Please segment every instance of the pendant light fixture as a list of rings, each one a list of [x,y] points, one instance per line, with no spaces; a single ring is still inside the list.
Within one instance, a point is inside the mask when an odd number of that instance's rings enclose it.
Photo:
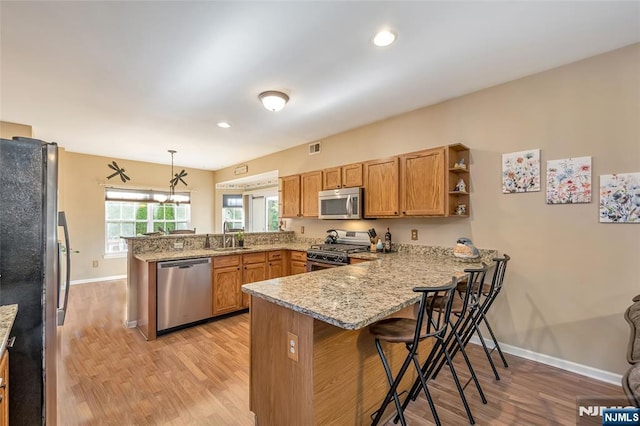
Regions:
[[[266,91],[261,93],[260,93],[258,97],[266,109],[275,112],[280,111],[285,105],[289,101],[289,96],[282,92],[278,91]]]

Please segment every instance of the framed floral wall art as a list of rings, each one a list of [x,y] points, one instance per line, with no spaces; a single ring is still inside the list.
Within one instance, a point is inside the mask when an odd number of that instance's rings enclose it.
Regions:
[[[502,181],[502,189],[505,194],[511,193],[532,192],[540,191],[540,149],[530,150],[506,154],[502,154],[502,166],[503,170]]]
[[[546,188],[546,200],[547,204],[591,203],[592,194],[591,175],[592,170],[591,163],[591,157],[581,157],[558,160],[553,160],[547,161]]]
[[[640,223],[640,173],[628,173],[624,174],[600,175],[600,222],[611,223]]]

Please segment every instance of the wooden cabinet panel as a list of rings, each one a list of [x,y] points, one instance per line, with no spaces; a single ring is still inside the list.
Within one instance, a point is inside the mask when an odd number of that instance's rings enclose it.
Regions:
[[[0,377],[1,381],[0,390],[1,401],[0,402],[0,426],[9,426],[9,351],[5,350],[0,361]]]
[[[301,175],[301,188],[302,186],[301,195],[301,215],[305,217],[318,217],[318,192],[322,190],[322,171],[315,171],[313,172],[305,173]]]
[[[290,261],[289,274],[294,275],[307,272],[306,255],[306,251],[290,251]]]
[[[255,253],[248,253],[243,255],[243,264],[260,263],[264,263],[266,259],[266,252],[259,252]]]
[[[399,178],[399,161],[398,157],[388,158],[389,159],[376,160],[364,163],[365,211],[365,217],[375,217],[398,216],[399,212],[399,194],[398,190]]]
[[[322,186],[324,190],[333,189],[338,189],[342,187],[342,167],[335,167],[333,168],[325,169],[322,171],[323,175],[323,184]]]
[[[346,188],[349,187],[360,187],[364,185],[363,180],[363,167],[362,163],[358,163],[342,166],[342,187]]]
[[[281,178],[281,217],[288,218],[295,218],[300,216],[301,194],[300,175],[294,175]]]
[[[233,266],[238,266],[241,264],[241,260],[242,256],[240,255],[231,255],[229,256],[217,256],[213,257],[213,269],[217,268]]]
[[[282,251],[274,251],[268,252],[267,257],[268,258],[267,265],[267,279],[278,278],[284,276],[283,260]]]
[[[241,308],[241,300],[240,288],[242,280],[242,270],[238,263],[238,266],[231,266],[219,268],[214,268],[212,277],[213,283],[213,314],[214,316],[235,311]],[[232,258],[237,256],[228,256]]]
[[[264,261],[260,263],[251,263],[243,265],[243,273],[242,284],[248,284],[254,282],[262,281],[266,279],[266,265]],[[249,295],[245,293],[240,290],[242,297],[241,303],[244,308],[249,307]],[[264,255],[266,253],[260,253]]]
[[[401,194],[400,198],[403,216],[422,216],[445,215],[445,200],[446,196],[445,181],[445,148],[443,147],[400,156]]]

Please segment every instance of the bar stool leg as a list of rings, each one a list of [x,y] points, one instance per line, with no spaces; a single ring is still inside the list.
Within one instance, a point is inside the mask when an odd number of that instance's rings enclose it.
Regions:
[[[490,353],[482,335],[479,328],[477,326],[475,331],[476,331],[485,353],[487,357],[494,374],[496,380],[500,380],[500,378]]]
[[[487,319],[483,315],[483,320],[493,340],[495,345],[495,349],[497,349],[500,356],[502,360],[504,367],[508,368],[508,366],[507,362],[495,336],[489,323]]]
[[[436,409],[429,391],[428,390],[425,378],[422,371],[417,355],[414,355],[413,360],[421,383],[435,422],[437,426],[441,425],[439,418],[437,414]],[[411,399],[407,396],[405,403],[407,403]],[[407,404],[403,404],[403,408],[405,408]],[[398,420],[394,419],[394,423]]]
[[[372,426],[378,425],[384,412],[391,399],[393,398],[396,406],[398,416],[403,426],[406,426],[406,421],[403,414],[403,407],[401,406],[397,392],[397,387],[411,361],[411,356],[407,357],[394,381],[392,374],[379,340],[375,339],[376,348],[381,359],[390,387],[390,389],[377,412],[376,416],[372,422]]]

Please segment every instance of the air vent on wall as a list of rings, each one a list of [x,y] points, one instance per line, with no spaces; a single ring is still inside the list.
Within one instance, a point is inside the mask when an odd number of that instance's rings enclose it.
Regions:
[[[309,155],[311,155],[319,153],[321,149],[321,145],[320,142],[316,142],[309,144]]]

